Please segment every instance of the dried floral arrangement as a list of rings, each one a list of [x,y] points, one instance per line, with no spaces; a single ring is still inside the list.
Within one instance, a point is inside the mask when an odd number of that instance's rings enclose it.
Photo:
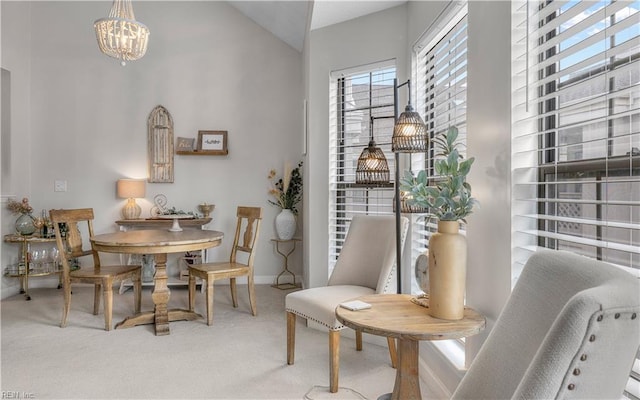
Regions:
[[[29,203],[29,199],[25,197],[21,202],[16,201],[12,199],[8,199],[7,207],[12,213],[17,214],[32,214],[33,210]]]
[[[302,192],[303,182],[301,172],[301,168],[303,163],[301,160],[295,168],[291,169],[290,165],[285,164],[284,173],[282,178],[277,178],[275,169],[270,170],[268,177],[272,184],[269,194],[275,198],[275,201],[270,199],[269,203],[277,206],[283,209],[290,209],[294,215],[298,215],[297,205],[302,198]]]

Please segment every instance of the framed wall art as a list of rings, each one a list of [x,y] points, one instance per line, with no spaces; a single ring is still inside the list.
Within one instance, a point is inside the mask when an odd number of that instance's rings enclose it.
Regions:
[[[215,155],[228,155],[227,135],[227,131],[198,131],[198,141],[197,152]]]
[[[182,151],[193,151],[194,149],[195,139],[193,138],[188,138],[178,137],[176,141],[176,150],[177,152]]]

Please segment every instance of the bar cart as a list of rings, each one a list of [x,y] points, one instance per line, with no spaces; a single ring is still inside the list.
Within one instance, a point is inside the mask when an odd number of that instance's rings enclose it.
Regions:
[[[55,237],[41,237],[36,235],[26,236],[15,234],[9,234],[4,236],[4,241],[8,243],[16,243],[21,245],[19,259],[18,263],[7,266],[5,269],[4,275],[8,277],[18,278],[20,281],[20,293],[25,295],[25,300],[31,300],[29,292],[29,278],[60,274],[61,271],[60,266],[62,265],[54,260],[48,261],[43,261],[34,264],[31,259],[31,245],[37,243],[55,243]],[[61,287],[60,280],[57,288]]]

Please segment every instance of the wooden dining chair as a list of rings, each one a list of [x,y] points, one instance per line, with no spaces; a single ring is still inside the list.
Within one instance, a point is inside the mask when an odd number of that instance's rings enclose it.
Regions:
[[[233,307],[238,307],[236,285],[236,277],[247,276],[250,306],[253,317],[257,314],[254,284],[254,267],[255,245],[258,238],[262,216],[262,207],[245,207],[239,206],[237,210],[237,225],[229,262],[223,262],[196,264],[189,265],[189,310],[194,312],[195,304],[196,277],[202,279],[206,285],[207,325],[213,325],[213,313],[214,281],[229,278]],[[247,258],[246,263],[237,261],[238,252],[245,253]]]
[[[98,252],[89,247],[83,242],[83,233],[88,238],[93,236],[93,225],[94,213],[92,208],[84,208],[82,209],[50,210],[50,217],[54,226],[57,245],[61,255],[62,271],[62,282],[64,297],[64,303],[61,327],[66,327],[71,301],[71,284],[76,283],[88,283],[94,285],[94,305],[93,314],[98,315],[101,295],[104,299],[104,308],[105,330],[111,330],[112,320],[113,285],[127,279],[131,279],[134,284],[134,305],[136,313],[140,312],[141,304],[141,265],[101,265]],[[93,266],[82,267],[72,266],[70,261],[87,256],[93,256]],[[61,223],[66,226],[66,234],[64,238],[61,230]]]

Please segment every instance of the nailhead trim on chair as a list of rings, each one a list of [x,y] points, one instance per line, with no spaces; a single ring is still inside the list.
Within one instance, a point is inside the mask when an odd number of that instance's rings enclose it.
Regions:
[[[588,338],[588,342],[591,343],[595,342],[596,338],[595,334],[590,334],[590,336],[588,331],[584,337]],[[583,351],[579,359],[579,361],[585,362],[587,359],[587,355],[584,351],[584,347],[587,343],[583,341]],[[578,367],[574,367],[572,371],[573,378],[579,376],[581,372]],[[567,386],[567,390],[572,391],[576,389],[576,383],[570,382]],[[598,322],[601,322],[604,318],[604,314],[600,314],[594,319]],[[590,324],[589,331],[595,326]]]
[[[585,337],[588,341],[583,342],[581,354],[578,361],[586,362],[588,357],[584,347],[595,342],[597,338],[596,334],[590,333],[595,328],[595,324],[590,324],[588,333],[586,331]],[[577,366],[573,368],[572,373],[574,379],[581,374],[581,369]],[[567,390],[572,391],[576,390],[576,383],[571,382],[566,385]],[[595,319],[597,322],[601,322],[605,319],[603,314],[599,314]],[[615,320],[619,320],[622,314],[618,312],[613,315]],[[637,313],[633,312],[630,316],[631,321],[637,319]]]
[[[328,328],[329,330],[334,331],[338,331],[347,328],[343,325],[339,325],[336,327],[330,326],[327,324],[314,318],[298,312],[296,310],[288,309],[287,307],[286,311],[297,315],[308,320],[311,320]]]

